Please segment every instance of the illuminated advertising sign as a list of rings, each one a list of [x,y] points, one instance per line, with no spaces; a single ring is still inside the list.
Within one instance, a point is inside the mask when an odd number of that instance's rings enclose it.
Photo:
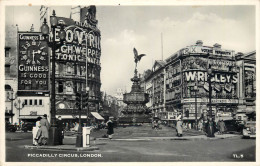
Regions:
[[[234,56],[234,51],[230,50],[216,49],[212,48],[214,47],[198,46],[189,46],[181,50],[181,54],[183,55],[196,54],[211,54],[225,56]]]
[[[101,39],[99,30],[95,30],[89,29],[91,28],[87,26],[83,26],[87,23],[85,21],[84,24],[79,24],[78,22],[74,22],[70,19],[64,18],[59,18],[60,23],[61,22],[65,22],[66,25],[64,29],[66,33],[65,43],[67,43],[65,45],[61,46],[61,48],[56,51],[56,59],[59,60],[75,62],[85,62],[86,60],[86,54],[87,56],[87,60],[89,63],[93,63],[99,65],[100,65],[101,47],[100,42],[101,44]],[[55,41],[59,41],[59,37],[58,36],[60,29],[56,27],[56,31],[54,35],[55,39]]]
[[[211,82],[222,83],[237,83],[238,81],[238,76],[233,74],[227,73],[213,73],[213,76],[211,76]],[[207,72],[201,71],[188,71],[183,73],[185,73],[186,82],[187,81],[195,81],[195,80],[199,81],[203,81],[203,82],[207,81]]]
[[[47,91],[49,90],[48,86],[49,82],[49,64],[48,47],[47,42],[42,38],[41,33],[33,32],[19,32],[18,35],[18,91]]]

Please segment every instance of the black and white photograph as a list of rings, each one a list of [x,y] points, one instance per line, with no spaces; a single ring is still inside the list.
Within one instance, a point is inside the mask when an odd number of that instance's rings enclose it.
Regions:
[[[1,139],[1,165],[23,165],[36,163],[47,164],[54,163],[75,165],[80,164],[147,164],[151,162],[160,162],[160,164],[176,165],[181,164],[216,165],[237,164],[258,165],[257,159],[259,143],[256,135],[259,124],[256,95],[257,85],[257,56],[259,49],[259,1],[206,1],[202,2],[188,1],[159,2],[151,1],[114,1],[110,3],[102,1],[45,1],[7,1],[0,1],[1,9],[1,55],[5,55],[1,60]]]

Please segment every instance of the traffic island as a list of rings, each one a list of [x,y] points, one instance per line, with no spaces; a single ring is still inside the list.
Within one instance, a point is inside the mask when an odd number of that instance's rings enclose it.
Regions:
[[[164,140],[196,140],[210,140],[225,139],[237,137],[241,137],[241,135],[233,134],[226,134],[222,135],[215,135],[215,137],[208,137],[205,135],[189,136],[177,137],[139,137],[123,138],[119,138],[111,139],[111,140],[107,138],[97,138],[97,140],[101,140],[116,141],[147,141]]]
[[[27,149],[32,149],[47,150],[66,150],[81,151],[90,151],[99,150],[99,148],[95,146],[85,147],[75,147],[75,145],[65,145],[49,146],[39,146],[25,145],[24,148]]]

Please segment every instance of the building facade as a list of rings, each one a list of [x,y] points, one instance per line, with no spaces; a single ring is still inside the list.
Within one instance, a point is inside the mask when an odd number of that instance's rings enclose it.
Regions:
[[[234,112],[237,110],[239,93],[238,84],[239,70],[235,58],[234,50],[225,50],[221,48],[221,45],[217,44],[213,46],[203,46],[203,41],[197,41],[196,45],[189,46],[182,49],[167,59],[166,60],[167,64],[166,73],[173,77],[166,85],[166,106],[168,111],[172,111],[176,110],[183,113],[183,119],[192,122],[195,120],[195,115],[197,112],[197,118],[200,118],[201,114],[209,109],[208,102],[209,104],[209,91],[212,92],[211,98],[213,115],[214,115],[216,119],[226,117],[232,117]],[[209,74],[209,69],[212,69],[212,74]],[[211,81],[211,90],[209,86],[209,81]],[[197,89],[193,88],[197,85]]]
[[[65,22],[66,40],[66,44],[59,49],[56,53],[56,84],[57,116],[61,115],[64,119],[68,119],[69,121],[73,121],[77,118],[79,113],[76,104],[76,93],[86,93],[87,90],[89,95],[88,102],[88,107],[82,109],[82,116],[84,120],[89,116],[91,112],[100,112],[101,91],[100,93],[101,84],[100,73],[101,69],[100,56],[101,58],[100,32],[97,26],[98,21],[96,19],[96,6],[83,7],[85,8],[75,7],[74,10],[78,11],[72,14],[73,18],[80,18],[80,21],[76,21],[72,19],[68,18],[59,17],[59,20]]]
[[[145,92],[149,94],[149,101],[146,105],[152,112],[154,117],[158,117],[162,119],[166,119],[165,100],[165,72],[164,68],[165,66],[165,62],[161,60],[156,60],[152,68],[152,70],[150,74],[145,78],[145,84],[144,88]]]
[[[92,112],[98,112],[101,98],[100,88],[101,84],[100,74],[101,68],[100,58],[101,56],[100,32],[97,26],[98,21],[96,19],[96,9],[94,5],[82,8],[75,8],[81,12],[76,12],[79,16],[79,20],[75,20],[68,18],[58,17],[59,22],[65,23],[66,39],[66,44],[56,50],[55,77],[56,105],[56,114],[57,116],[61,115],[63,119],[76,120],[78,116],[79,112],[75,106],[76,92],[82,92],[86,93],[87,87],[89,88],[89,103],[88,108],[84,108],[82,112],[82,117],[85,118]],[[38,44],[35,40],[30,41],[26,39],[26,43],[21,42],[22,37],[18,40],[18,35],[22,36],[23,34],[31,35],[42,34],[39,32],[18,32],[18,26],[6,27],[5,65],[6,85],[6,119],[14,123],[19,121],[19,119],[23,121],[35,121],[37,117],[47,113],[49,119],[50,117],[50,104],[51,76],[50,69],[51,64],[44,64],[38,59],[37,63],[31,63],[35,60],[30,60],[31,56],[28,54],[27,58],[23,55],[28,49],[30,45],[40,45],[40,41]],[[47,71],[46,76],[46,83],[41,80],[35,80],[39,83],[43,82],[47,85],[45,87],[41,86],[33,87],[35,85],[30,83],[29,76],[37,76],[41,75],[33,70],[41,68],[46,65],[45,71]],[[42,6],[40,10],[40,19],[42,23],[45,17],[48,21],[50,16],[50,8]],[[51,55],[51,51],[49,47],[44,47],[47,51],[41,51],[48,55]],[[11,96],[12,92],[15,100],[9,100],[7,96]],[[30,73],[23,72],[28,68],[32,72]],[[41,54],[44,57],[50,57],[50,62],[52,57]],[[43,58],[44,60],[48,61],[48,59]],[[34,31],[32,27],[30,31]],[[32,88],[36,88],[35,92]],[[17,104],[19,100],[21,104]]]
[[[161,119],[171,121],[175,120],[178,112],[183,113],[183,119],[185,122],[194,123],[197,115],[197,119],[201,119],[204,112],[209,112],[209,98],[211,98],[211,102],[212,114],[216,120],[223,119],[231,119],[235,118],[240,119],[235,116],[237,114],[255,111],[256,82],[255,77],[256,66],[255,65],[255,60],[256,52],[254,51],[246,54],[238,53],[236,55],[234,50],[230,50],[222,49],[220,44],[216,44],[213,46],[204,46],[202,41],[198,40],[195,45],[188,46],[181,49],[166,59],[164,63],[156,61],[151,72],[148,77],[145,78],[145,84],[144,88],[146,92],[150,94],[150,100],[147,105],[153,110],[154,116],[157,116]],[[211,90],[211,96],[208,95]]]
[[[255,105],[256,95],[256,50],[245,54],[241,53],[237,53],[236,60],[237,60],[237,64],[239,67],[239,82],[241,82],[241,84],[239,84],[239,105],[236,115],[237,113],[236,118],[240,120],[244,120],[244,116],[245,118],[247,113],[248,114],[256,111]]]

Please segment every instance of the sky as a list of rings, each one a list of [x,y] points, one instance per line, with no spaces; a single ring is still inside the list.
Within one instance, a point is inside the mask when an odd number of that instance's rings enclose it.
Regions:
[[[216,43],[221,44],[223,49],[233,50],[237,53],[238,52],[246,53],[256,50],[255,7],[243,5],[237,6],[143,6],[121,6],[96,6],[97,10],[96,17],[98,21],[98,26],[101,32],[101,81],[102,83],[101,90],[109,94],[114,95],[118,87],[130,91],[132,84],[130,80],[134,74],[134,59],[133,48],[135,47],[139,54],[147,54],[142,59],[138,65],[138,72],[142,74],[144,70],[151,69],[155,60],[164,60],[182,48],[191,45],[195,44],[197,40],[203,40],[203,45],[212,46]],[[17,24],[20,31],[29,31],[33,23],[36,31],[40,29],[40,19],[39,6],[11,6],[6,8],[6,25]],[[71,6],[61,6],[57,7],[52,7],[56,12],[56,16],[69,17]]]

